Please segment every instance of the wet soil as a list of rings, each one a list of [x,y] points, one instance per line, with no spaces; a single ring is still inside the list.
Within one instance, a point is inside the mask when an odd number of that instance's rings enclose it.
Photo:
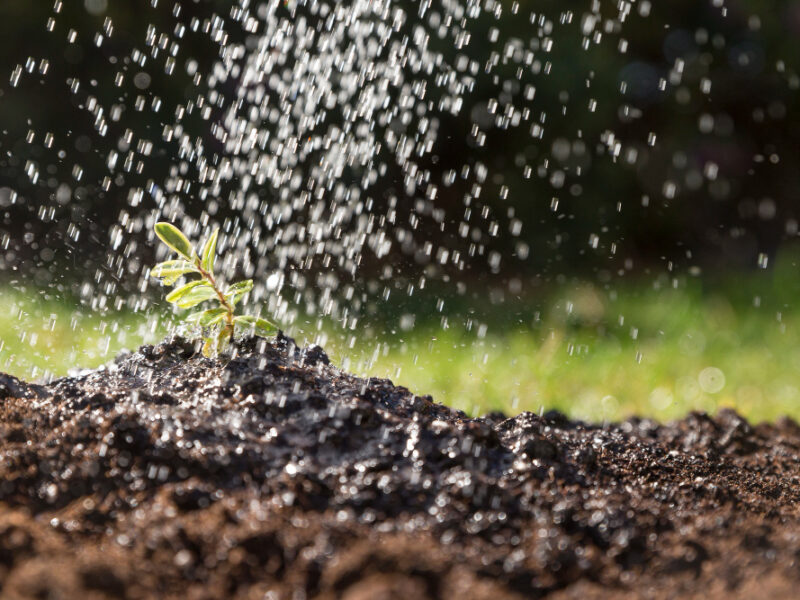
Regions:
[[[667,425],[639,419],[602,427],[572,421],[557,413],[472,418],[381,379],[361,379],[335,368],[320,348],[300,349],[287,337],[251,339],[239,343],[234,356],[218,361],[197,356],[193,343],[177,339],[121,357],[103,369],[37,386],[0,374],[0,598],[182,598],[458,599],[557,598],[796,597],[800,578],[800,426],[789,420],[753,426],[729,410],[712,417],[698,413]]]

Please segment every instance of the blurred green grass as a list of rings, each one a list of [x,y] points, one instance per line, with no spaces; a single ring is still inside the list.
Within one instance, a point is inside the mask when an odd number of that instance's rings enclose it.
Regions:
[[[130,312],[94,313],[77,302],[55,299],[48,294],[33,295],[22,293],[11,287],[0,287],[0,370],[25,379],[45,380],[66,374],[72,369],[94,368],[106,362],[126,348],[134,348],[143,343],[152,343],[165,335],[166,329],[157,319]]]
[[[696,409],[713,412],[722,407],[733,407],[752,420],[772,420],[783,414],[800,418],[800,312],[794,299],[800,297],[800,282],[795,282],[796,261],[787,259],[771,270],[710,282],[688,277],[673,280],[665,276],[609,288],[581,281],[565,282],[534,298],[508,300],[500,306],[486,305],[483,321],[471,317],[471,328],[462,327],[466,319],[451,318],[449,328],[441,328],[441,314],[426,318],[417,310],[415,327],[368,327],[357,333],[351,349],[346,338],[323,326],[324,345],[335,363],[362,375],[385,377],[416,392],[474,414],[500,409],[506,413],[557,408],[572,416],[594,421],[615,420],[634,414],[669,420]],[[22,294],[9,288],[0,292],[0,370],[30,379],[63,375],[72,367],[94,368],[123,349],[157,341],[166,334],[168,324],[152,316],[123,312],[100,316],[65,302]],[[307,336],[300,324],[287,328],[301,343],[320,338],[316,328]]]
[[[380,354],[369,370],[384,374],[400,383],[473,414],[497,409],[508,413],[556,408],[572,416],[593,421],[616,420],[635,414],[664,420],[679,417],[691,410],[714,412],[722,407],[733,407],[753,420],[772,420],[784,414],[800,417],[800,346],[797,335],[800,314],[737,306],[720,295],[702,299],[683,290],[625,296],[606,304],[606,311],[624,319],[614,327],[604,327],[593,320],[579,324],[555,316],[530,330],[490,331],[482,340],[442,331],[416,332],[399,347]],[[596,302],[596,291],[589,287],[569,294],[576,304]]]

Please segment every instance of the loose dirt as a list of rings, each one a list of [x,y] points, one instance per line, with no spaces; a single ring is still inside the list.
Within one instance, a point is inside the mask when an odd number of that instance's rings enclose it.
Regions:
[[[602,427],[569,420],[559,413],[472,418],[381,379],[361,379],[333,367],[320,348],[298,349],[291,339],[281,336],[273,340],[249,339],[237,344],[235,356],[218,361],[197,356],[194,345],[180,338],[121,357],[103,369],[37,386],[0,374],[0,597],[7,599],[183,598],[344,599],[665,598],[797,597],[800,581],[800,427],[791,420],[753,426],[729,410],[712,417],[697,413],[665,426],[642,418]]]

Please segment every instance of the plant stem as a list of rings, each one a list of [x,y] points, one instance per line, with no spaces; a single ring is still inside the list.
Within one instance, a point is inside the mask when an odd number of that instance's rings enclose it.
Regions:
[[[201,262],[198,256],[195,261],[195,265],[203,278],[207,280],[214,290],[218,297],[221,305],[226,309],[225,319],[227,323],[226,329],[232,334],[234,329],[234,323],[233,319],[234,313],[234,309],[226,299],[224,295],[217,285],[213,274],[205,270],[201,265]]]

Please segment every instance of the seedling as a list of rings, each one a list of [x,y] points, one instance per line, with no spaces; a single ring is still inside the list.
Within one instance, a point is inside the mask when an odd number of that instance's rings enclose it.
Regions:
[[[275,331],[275,326],[265,319],[248,315],[235,315],[235,308],[238,301],[253,288],[253,280],[245,280],[229,285],[223,290],[214,275],[217,241],[219,229],[214,230],[203,246],[202,255],[198,255],[186,236],[177,228],[168,222],[157,222],[154,228],[156,234],[164,244],[178,254],[178,259],[161,262],[152,269],[151,276],[161,280],[163,285],[174,286],[182,276],[197,274],[200,278],[181,285],[167,295],[166,300],[182,309],[188,309],[208,301],[215,301],[218,306],[186,315],[185,322],[202,326],[204,333],[203,355],[212,356],[222,351],[237,331],[251,329],[268,334]]]

